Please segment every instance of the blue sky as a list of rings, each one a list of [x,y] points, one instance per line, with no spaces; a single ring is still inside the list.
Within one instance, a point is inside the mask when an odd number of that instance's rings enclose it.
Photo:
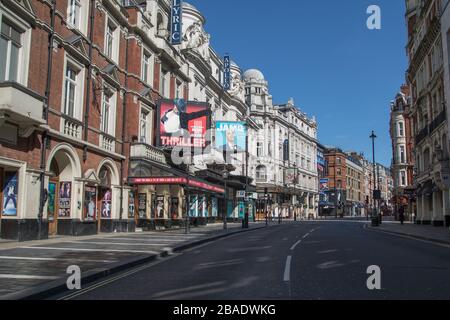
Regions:
[[[275,103],[282,103],[293,97],[297,105],[310,116],[315,115],[319,125],[319,139],[322,144],[337,146],[345,150],[363,151],[367,158],[372,159],[370,135],[372,129],[377,133],[377,162],[391,166],[391,146],[389,134],[389,104],[405,80],[407,61],[405,48],[407,35],[404,17],[405,5],[403,0],[347,0],[343,1],[327,0],[322,1],[290,0],[226,0],[222,1],[200,0],[190,0],[204,15],[207,21],[206,30],[211,34],[213,47],[221,56],[228,52],[242,69],[256,68],[261,70],[268,81]],[[382,30],[369,30],[366,26],[368,5],[379,5],[382,13]]]

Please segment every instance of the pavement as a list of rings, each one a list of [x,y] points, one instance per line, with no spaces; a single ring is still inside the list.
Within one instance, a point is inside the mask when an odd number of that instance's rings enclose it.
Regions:
[[[368,226],[371,230],[383,232],[401,236],[409,237],[426,241],[429,241],[446,245],[450,245],[450,231],[448,228],[422,225],[418,225],[411,223],[406,223],[402,225],[398,222],[384,222],[378,227],[374,227]]]
[[[261,223],[253,223],[248,230],[241,230],[241,224],[228,223],[228,231],[223,230],[223,224],[213,224],[203,227],[191,228],[191,234],[185,234],[183,229],[163,232],[159,231],[155,232],[103,234],[85,237],[55,237],[47,240],[24,242],[4,241],[0,242],[0,299],[39,299],[66,290],[67,268],[75,264],[81,269],[83,285],[124,270],[144,264],[203,243],[245,231],[249,231],[266,227]]]
[[[270,299],[297,300],[333,300],[450,299],[450,262],[449,247],[408,237],[401,237],[383,232],[375,232],[367,227],[367,221],[305,221],[299,222],[286,222],[275,227],[264,228],[248,233],[241,233],[188,249],[165,258],[93,283],[77,291],[55,295],[49,299],[108,300],[257,300],[262,301]],[[381,286],[380,290],[369,290],[367,285],[369,277],[368,270],[370,266],[379,266]]]

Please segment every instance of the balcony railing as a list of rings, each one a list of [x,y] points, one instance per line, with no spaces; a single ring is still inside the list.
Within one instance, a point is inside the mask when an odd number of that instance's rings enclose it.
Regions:
[[[159,163],[166,164],[167,164],[165,153],[161,150],[153,146],[147,144],[141,143],[136,143],[131,146],[131,157],[134,158],[142,158],[151,160]]]
[[[434,119],[430,125],[430,134],[434,132],[439,126],[447,120],[447,115],[445,110],[444,110]]]
[[[416,137],[416,145],[420,144],[429,134],[429,126],[426,126],[426,127],[422,129]]]
[[[82,123],[78,120],[72,118],[65,115],[62,115],[62,120],[61,118],[62,123],[62,127],[61,129],[62,133],[76,139],[81,139],[82,131]]]
[[[109,135],[101,134],[100,137],[100,147],[108,151],[114,152],[115,150],[115,139]]]

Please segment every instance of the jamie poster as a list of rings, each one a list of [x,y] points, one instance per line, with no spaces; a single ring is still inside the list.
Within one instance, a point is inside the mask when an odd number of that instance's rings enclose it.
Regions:
[[[206,148],[210,137],[207,136],[211,121],[211,114],[210,105],[206,103],[192,102],[187,102],[182,99],[177,99],[173,100],[160,100],[158,104],[158,113],[159,117],[157,133],[158,133],[158,145],[167,148],[182,147],[187,147]]]
[[[13,172],[7,172],[5,175],[5,180],[3,192],[3,203],[2,214],[6,216],[17,216],[17,206],[18,184],[17,173]]]
[[[247,131],[245,123],[241,122],[229,122],[217,121],[215,130],[216,138],[216,148],[218,151],[225,152],[223,151],[230,152],[240,153],[246,151],[246,141]]]

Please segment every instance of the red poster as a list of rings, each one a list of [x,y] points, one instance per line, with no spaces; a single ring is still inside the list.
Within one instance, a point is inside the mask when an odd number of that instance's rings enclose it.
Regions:
[[[182,99],[176,99],[174,100],[161,100],[158,105],[158,110],[159,120],[158,122],[159,146],[171,148],[178,146],[183,147],[188,147],[205,148],[209,140],[207,136],[211,121],[211,114],[210,105],[206,103],[192,102],[186,102]]]

